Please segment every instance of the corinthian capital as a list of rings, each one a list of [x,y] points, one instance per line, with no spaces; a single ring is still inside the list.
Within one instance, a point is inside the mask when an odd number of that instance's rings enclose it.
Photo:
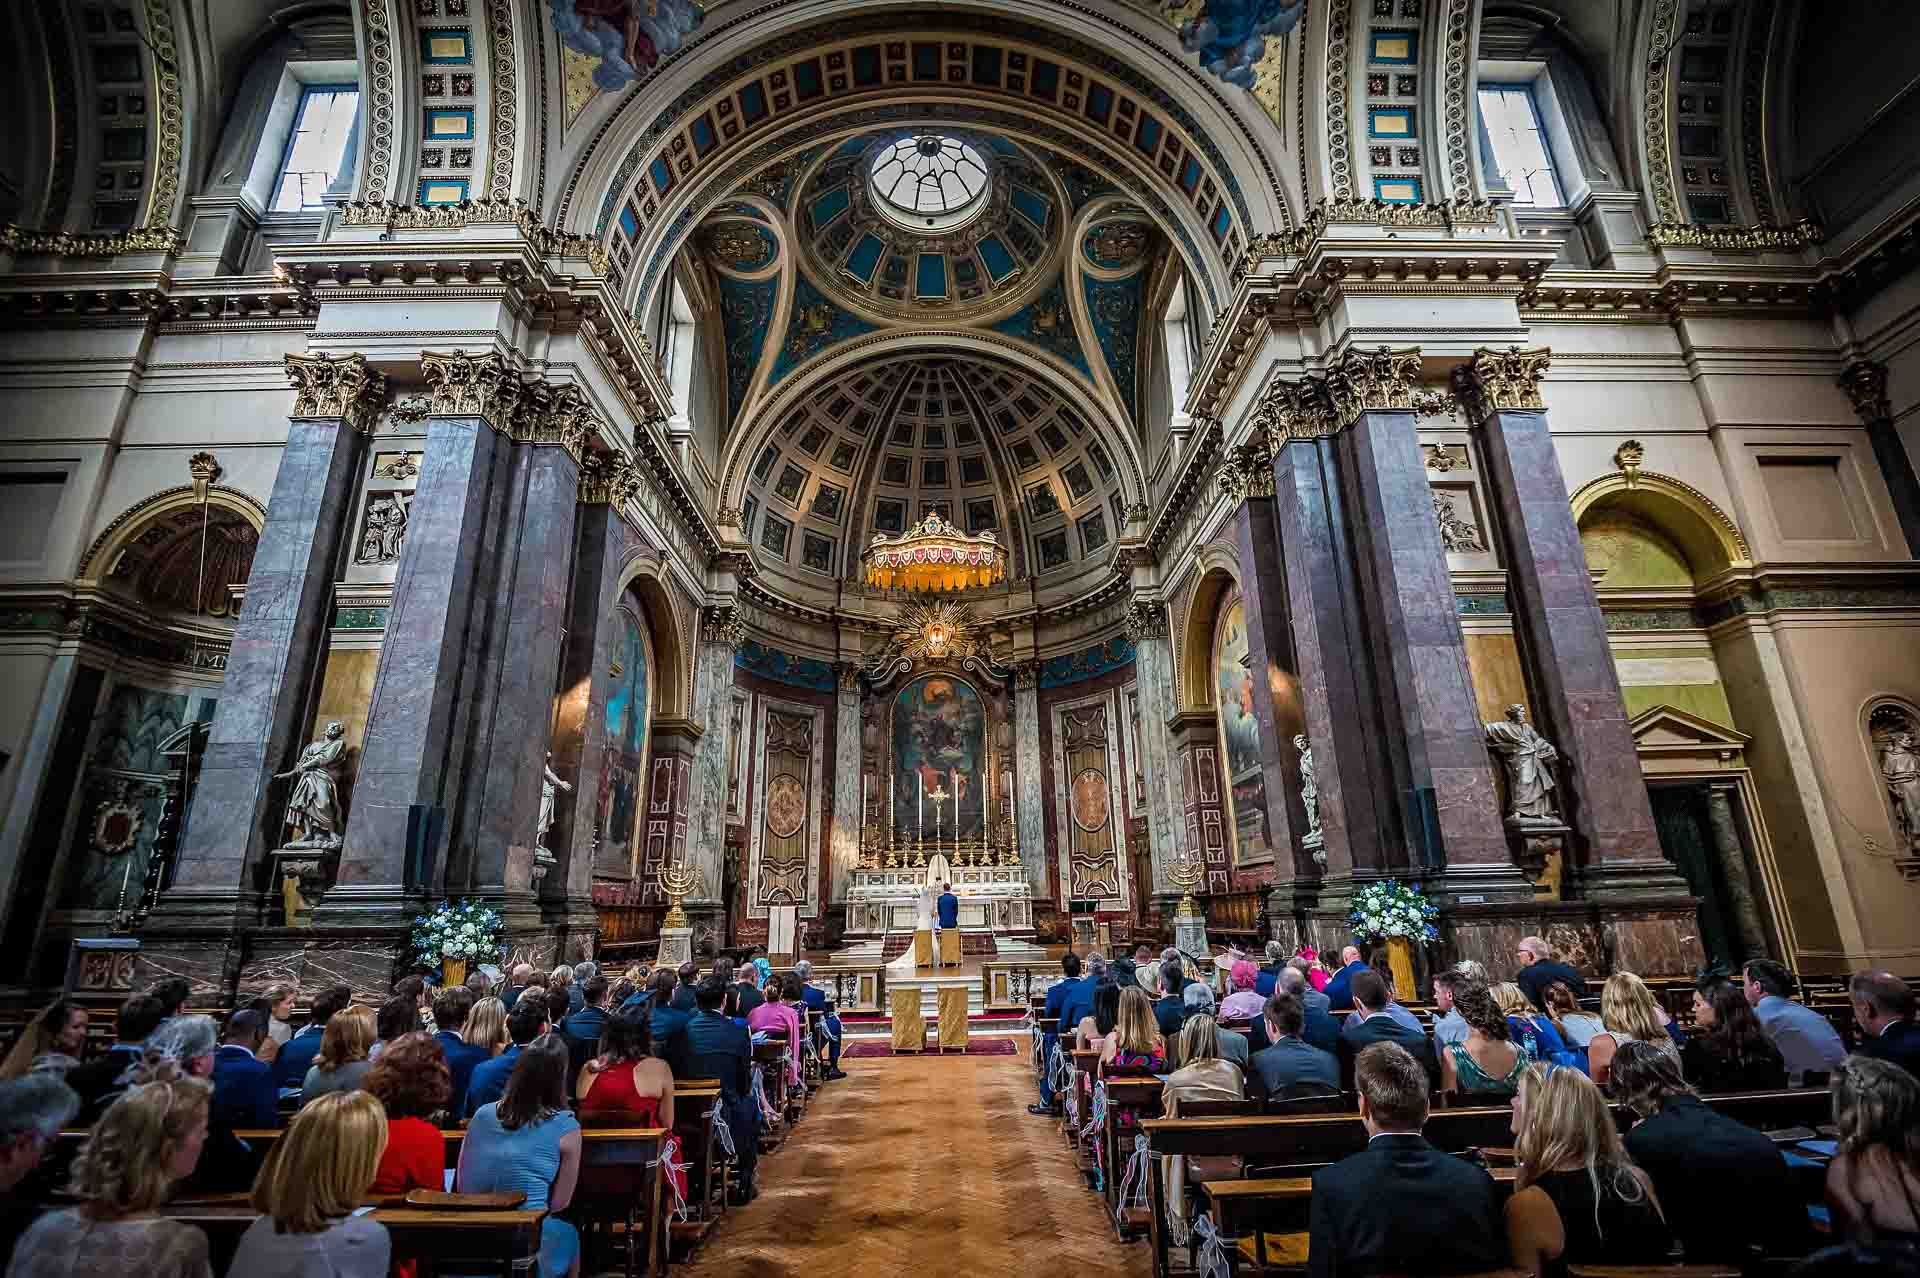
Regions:
[[[1308,378],[1297,382],[1275,381],[1269,385],[1255,409],[1254,422],[1264,434],[1270,450],[1276,452],[1288,439],[1312,439],[1331,435],[1339,429],[1326,383],[1320,379]]]
[[[593,433],[597,421],[583,393],[573,384],[554,385],[534,380],[523,385],[513,416],[511,436],[517,441],[541,445],[559,445],[577,459],[581,458],[586,439]]]
[[[1250,498],[1272,498],[1276,490],[1270,451],[1264,435],[1257,430],[1246,442],[1230,450],[1222,462],[1218,478],[1219,489],[1231,500],[1236,502]]]
[[[1466,410],[1469,421],[1475,424],[1482,423],[1495,412],[1503,409],[1540,410],[1545,408],[1539,389],[1540,381],[1550,363],[1551,349],[1542,347],[1523,350],[1516,346],[1503,352],[1485,348],[1478,348],[1469,361],[1455,368],[1452,377],[1457,397]]]
[[[1166,638],[1168,633],[1168,622],[1164,606],[1156,600],[1136,600],[1127,607],[1122,619],[1123,630],[1129,640],[1135,643]]]
[[[523,388],[518,376],[501,354],[491,352],[476,356],[462,352],[446,353],[421,352],[421,369],[430,394],[429,415],[478,417],[497,431],[509,432]]]
[[[608,453],[590,453],[582,458],[578,482],[578,500],[584,504],[605,504],[621,507],[638,492],[640,477],[632,463],[620,455]]]
[[[707,607],[703,613],[701,631],[703,641],[715,644],[721,644],[736,650],[747,641],[747,625],[744,617],[738,608],[731,606]]]
[[[1837,381],[1847,395],[1854,409],[1864,423],[1891,418],[1892,413],[1887,388],[1888,369],[1884,364],[1863,360],[1848,365]]]
[[[1351,349],[1329,364],[1320,382],[1336,428],[1348,427],[1366,410],[1412,411],[1417,384],[1420,356],[1419,348],[1396,350],[1383,346],[1370,351]]]
[[[364,356],[357,354],[336,356],[287,354],[284,358],[288,379],[297,393],[291,416],[298,418],[337,418],[356,432],[370,433],[385,396],[385,376],[368,368]]]

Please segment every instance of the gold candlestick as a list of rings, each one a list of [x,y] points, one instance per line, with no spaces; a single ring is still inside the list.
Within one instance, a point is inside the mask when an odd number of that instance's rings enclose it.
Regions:
[[[1166,877],[1176,887],[1182,889],[1183,894],[1176,910],[1176,916],[1182,918],[1199,918],[1202,912],[1193,893],[1193,888],[1204,882],[1208,873],[1204,859],[1193,855],[1192,849],[1188,849],[1166,866]]]
[[[659,881],[670,902],[670,908],[662,922],[663,928],[685,928],[691,925],[680,903],[682,898],[696,890],[703,884],[704,874],[700,867],[687,865],[683,860],[676,860],[659,870]]]

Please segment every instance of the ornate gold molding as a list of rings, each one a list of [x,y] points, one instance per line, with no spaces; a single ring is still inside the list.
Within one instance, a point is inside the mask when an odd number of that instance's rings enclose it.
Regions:
[[[1264,434],[1271,452],[1277,453],[1287,440],[1320,438],[1332,435],[1339,427],[1327,389],[1318,379],[1305,378],[1297,382],[1274,381],[1254,409],[1255,427]]]
[[[1626,485],[1630,488],[1634,486],[1645,457],[1645,447],[1639,440],[1629,439],[1621,443],[1613,454],[1613,460],[1617,468],[1625,477]]]
[[[368,368],[364,355],[352,354],[335,357],[287,353],[284,358],[287,375],[297,394],[291,416],[297,418],[337,418],[361,434],[370,434],[385,400],[386,380],[382,374]]]
[[[747,641],[747,627],[744,615],[740,609],[731,605],[709,606],[702,611],[701,636],[703,642],[723,645],[736,650]]]
[[[185,235],[169,226],[143,227],[108,235],[90,235],[56,231],[37,231],[11,224],[0,224],[0,248],[15,254],[37,254],[81,258],[108,258],[131,253],[179,253],[185,248]]]
[[[1840,387],[1847,395],[1855,411],[1864,424],[1892,418],[1892,411],[1887,389],[1888,370],[1885,364],[1864,360],[1848,365],[1837,380]]]
[[[578,483],[578,501],[583,504],[604,504],[620,508],[638,492],[642,480],[630,459],[611,453],[589,453],[582,460]]]
[[[1649,228],[1645,238],[1649,245],[1660,247],[1688,247],[1719,251],[1760,250],[1795,251],[1824,241],[1824,229],[1808,218],[1788,226],[1760,225],[1745,227],[1708,227],[1676,222],[1659,222]]]
[[[509,433],[525,386],[503,356],[493,351],[476,357],[462,352],[445,353],[421,352],[421,370],[429,391],[428,416],[476,416],[501,433]]]
[[[197,500],[203,503],[207,501],[211,486],[223,472],[214,453],[203,451],[190,456],[188,464],[192,486]]]
[[[146,228],[170,230],[180,189],[184,120],[172,0],[147,0],[145,7],[146,42],[152,57],[155,80],[153,182],[148,196]]]
[[[1421,353],[1417,347],[1394,350],[1383,346],[1371,351],[1350,349],[1328,364],[1321,379],[1336,426],[1343,428],[1350,425],[1365,411],[1413,411]]]
[[[342,206],[341,225],[407,230],[458,229],[474,225],[515,225],[540,255],[583,258],[602,276],[609,274],[610,257],[592,237],[562,232],[543,226],[534,210],[524,202],[499,197],[440,205],[416,205],[382,201],[352,202]]]
[[[1498,224],[1498,211],[1491,201],[1456,197],[1440,202],[1413,204],[1354,198],[1336,198],[1317,201],[1299,226],[1286,231],[1263,233],[1251,237],[1232,275],[1236,281],[1252,273],[1263,258],[1306,255],[1329,227],[1335,224],[1407,228],[1449,229],[1465,226],[1490,226]]]
[[[1471,424],[1480,424],[1498,410],[1541,410],[1546,408],[1539,392],[1540,380],[1550,363],[1551,348],[1542,347],[1523,350],[1516,346],[1502,352],[1486,348],[1477,349],[1469,361],[1455,368],[1452,375],[1454,388]]]
[[[1014,687],[1018,690],[1032,690],[1037,688],[1042,663],[1037,660],[1023,660],[1015,662],[1012,666]]]

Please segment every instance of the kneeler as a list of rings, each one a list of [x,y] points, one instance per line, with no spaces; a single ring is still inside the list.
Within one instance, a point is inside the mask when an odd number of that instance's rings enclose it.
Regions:
[[[947,986],[940,989],[938,995],[938,1047],[943,1052],[955,1050],[964,1052],[968,1042],[968,992],[965,987]]]
[[[925,1022],[921,1007],[921,991],[916,987],[890,990],[891,1044],[894,1052],[921,1052],[925,1050]]]

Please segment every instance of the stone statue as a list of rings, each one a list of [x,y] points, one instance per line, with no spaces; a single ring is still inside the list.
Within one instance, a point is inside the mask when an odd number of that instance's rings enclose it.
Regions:
[[[1437,520],[1444,549],[1449,552],[1484,552],[1486,548],[1476,527],[1460,513],[1453,503],[1453,497],[1436,492],[1432,498],[1433,509]]]
[[[303,837],[285,846],[292,848],[315,848],[334,849],[341,846],[342,817],[339,799],[337,770],[345,748],[343,725],[337,721],[327,723],[322,738],[305,746],[293,770],[276,775],[276,779],[297,778],[288,802],[283,825],[300,828]]]
[[[551,769],[551,751],[547,751],[543,765],[543,782],[536,837],[536,855],[545,854],[545,859],[551,859],[552,855],[545,845],[546,836],[555,816],[556,789],[572,792],[572,786],[557,776]]]
[[[396,562],[399,557],[401,544],[407,528],[408,516],[399,501],[391,495],[384,495],[371,500],[366,512],[357,562],[379,564]]]
[[[1520,825],[1555,825],[1560,821],[1553,794],[1556,784],[1551,766],[1559,759],[1558,750],[1528,722],[1525,706],[1518,704],[1508,705],[1505,721],[1485,724],[1486,741],[1505,767],[1509,789],[1508,823]]]
[[[1301,776],[1301,798],[1307,821],[1307,830],[1302,839],[1302,846],[1313,852],[1315,861],[1324,865],[1326,858],[1323,849],[1324,838],[1318,810],[1317,783],[1311,744],[1305,734],[1296,734],[1292,741],[1299,754],[1299,768]]]
[[[1894,732],[1882,747],[1879,768],[1892,799],[1901,831],[1910,849],[1920,850],[1920,754],[1916,750],[1913,734],[1906,731]]]

